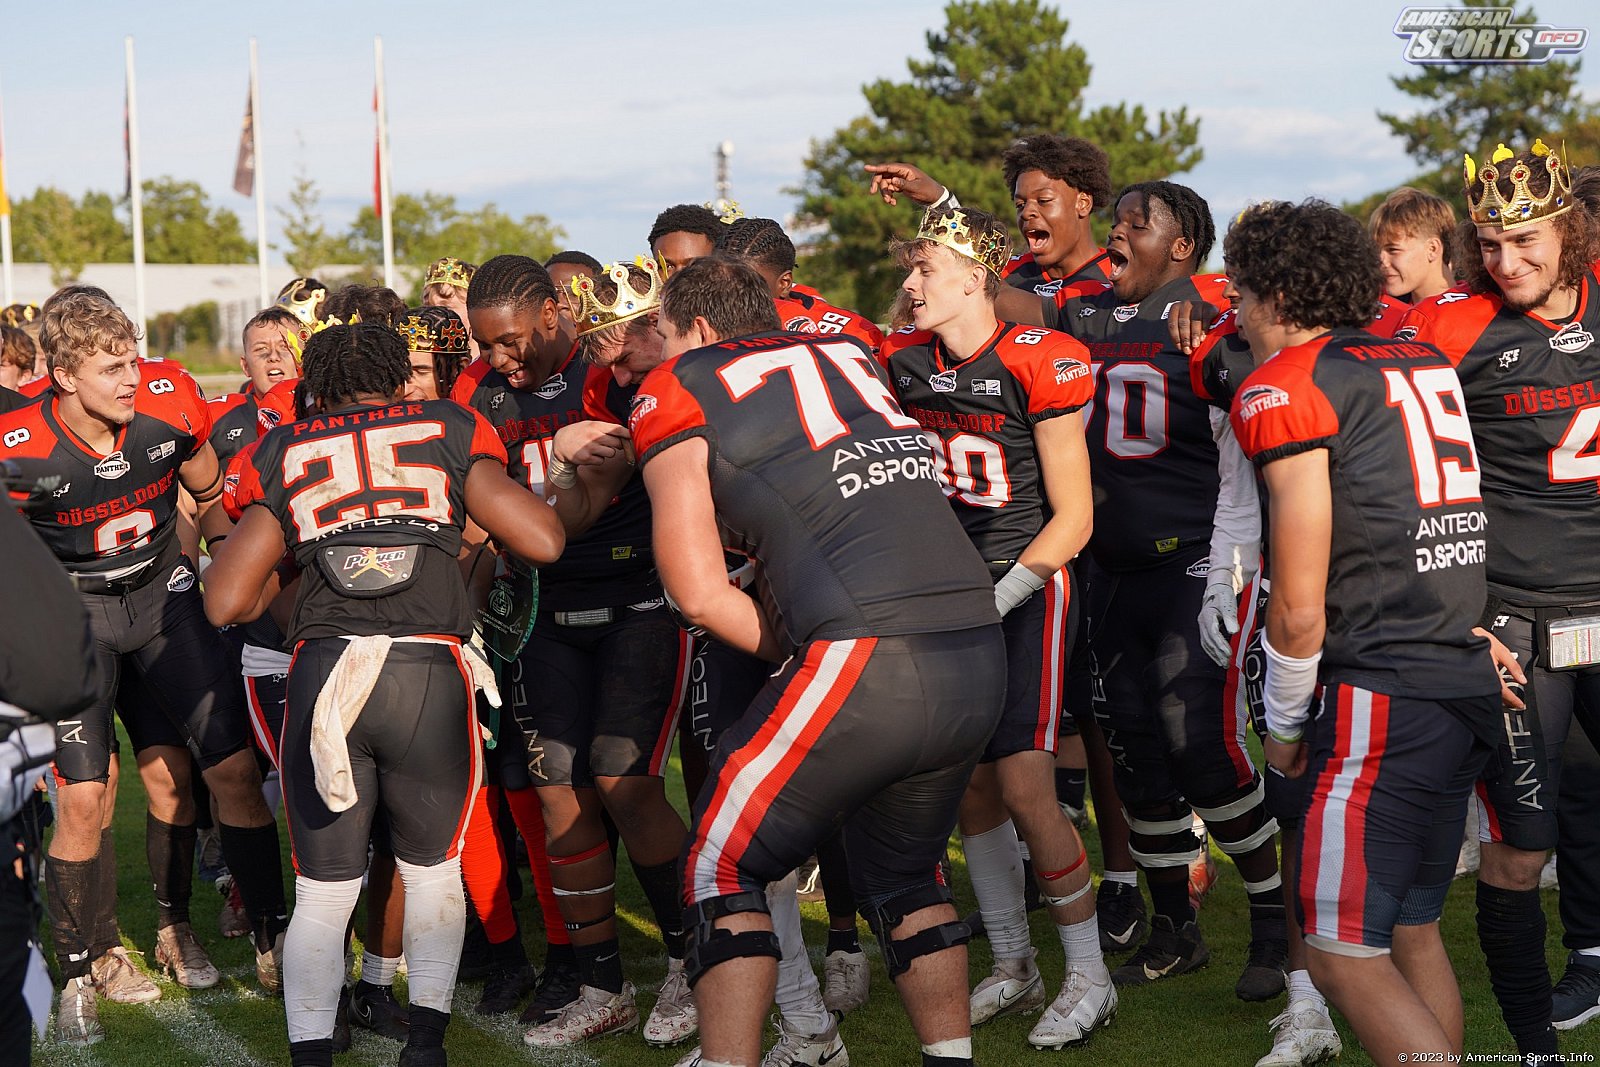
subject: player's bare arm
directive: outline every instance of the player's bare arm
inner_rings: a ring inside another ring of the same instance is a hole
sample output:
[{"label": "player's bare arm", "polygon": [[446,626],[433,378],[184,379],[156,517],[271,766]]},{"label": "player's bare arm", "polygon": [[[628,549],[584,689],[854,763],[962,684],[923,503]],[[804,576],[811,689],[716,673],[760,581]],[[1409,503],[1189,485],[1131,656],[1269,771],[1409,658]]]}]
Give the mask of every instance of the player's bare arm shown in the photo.
[{"label": "player's bare arm", "polygon": [[1042,579],[1048,579],[1079,553],[1087,543],[1093,528],[1093,509],[1088,452],[1085,440],[1083,419],[1076,413],[1046,420],[1036,425],[1033,434],[1046,493],[1052,515],[1019,557],[1019,562]]},{"label": "player's bare arm", "polygon": [[864,168],[872,177],[870,193],[881,196],[886,204],[895,205],[899,202],[897,195],[903,195],[914,203],[926,206],[934,204],[949,194],[947,188],[913,165],[901,162],[891,162],[882,164],[867,164]]},{"label": "player's bare arm", "polygon": [[213,625],[222,626],[251,621],[259,617],[279,592],[280,582],[275,579],[275,571],[286,550],[281,526],[266,507],[246,507],[227,539],[212,545],[212,563],[206,572],[203,592],[206,616]]},{"label": "player's bare arm", "polygon": [[[1267,688],[1269,734],[1263,747],[1268,761],[1290,779],[1305,772],[1309,752],[1299,733],[1316,679],[1316,660],[1320,655],[1326,628],[1325,602],[1332,529],[1332,503],[1328,450],[1314,449],[1269,463],[1264,469],[1272,507],[1271,554],[1273,561],[1273,587],[1266,627],[1266,639],[1269,645]],[[1273,727],[1275,704],[1286,709],[1292,728],[1286,731]]]},{"label": "player's bare arm", "polygon": [[560,519],[552,508],[510,479],[498,463],[485,459],[473,464],[466,483],[466,505],[470,518],[482,527],[504,549],[537,567],[559,559],[567,539]]},{"label": "player's bare arm", "polygon": [[653,457],[643,472],[651,500],[656,561],[666,591],[690,625],[702,627],[732,648],[772,661],[781,659],[775,633],[754,599],[730,585],[707,474],[708,448],[702,439],[692,438],[671,446]]},{"label": "player's bare arm", "polygon": [[[561,519],[568,537],[576,537],[588,530],[622,489],[634,472],[634,457],[629,430],[625,426],[598,420],[588,420],[563,426],[555,435],[546,487],[550,492],[550,501]],[[573,480],[571,485],[561,484],[556,478],[563,473]],[[564,470],[569,465],[575,469],[568,473]]]}]

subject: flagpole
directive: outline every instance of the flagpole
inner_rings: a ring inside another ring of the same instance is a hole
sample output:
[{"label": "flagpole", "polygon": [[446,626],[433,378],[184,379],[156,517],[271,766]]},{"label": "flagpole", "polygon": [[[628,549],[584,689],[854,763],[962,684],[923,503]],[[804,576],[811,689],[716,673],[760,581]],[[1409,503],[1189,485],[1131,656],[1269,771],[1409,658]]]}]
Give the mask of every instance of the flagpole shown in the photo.
[{"label": "flagpole", "polygon": [[148,356],[148,339],[146,335],[146,304],[144,270],[144,235],[142,213],[142,184],[139,160],[138,116],[134,56],[134,39],[130,34],[125,39],[127,126],[128,146],[128,164],[133,254],[136,322],[139,334],[138,348],[141,357]]},{"label": "flagpole", "polygon": [[383,281],[386,288],[394,289],[394,259],[387,127],[384,68],[382,39],[378,36],[375,41],[377,133],[378,142],[377,147],[379,178],[381,227],[383,252]]},{"label": "flagpole", "polygon": [[15,304],[13,278],[13,253],[10,202],[5,180],[3,107],[0,108],[0,273],[3,273],[3,292],[5,305]]},{"label": "flagpole", "polygon": [[259,275],[259,307],[264,308],[270,305],[270,296],[266,215],[266,201],[264,189],[264,169],[261,150],[261,113],[259,99],[258,56],[257,38],[251,37],[250,42],[250,99],[253,172],[257,228],[257,244]]}]

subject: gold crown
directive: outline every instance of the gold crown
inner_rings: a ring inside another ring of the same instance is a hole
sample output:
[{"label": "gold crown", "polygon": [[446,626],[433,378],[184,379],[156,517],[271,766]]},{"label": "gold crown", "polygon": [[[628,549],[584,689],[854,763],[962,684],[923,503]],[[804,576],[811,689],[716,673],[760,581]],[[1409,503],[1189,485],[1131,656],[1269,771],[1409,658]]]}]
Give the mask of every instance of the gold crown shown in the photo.
[{"label": "gold crown", "polygon": [[19,328],[34,321],[38,316],[40,309],[38,304],[31,303],[23,304],[19,303],[7,306],[0,314],[0,320],[4,325]]},{"label": "gold crown", "polygon": [[287,309],[308,326],[313,326],[318,322],[316,311],[318,304],[324,300],[328,291],[320,286],[313,287],[308,285],[306,278],[295,278],[286,286],[274,303]]},{"label": "gold crown", "polygon": [[299,328],[286,330],[285,337],[297,365],[302,361],[305,346],[313,335],[332,326],[342,324],[338,318],[332,317],[325,320],[314,320],[310,322],[303,322]]},{"label": "gold crown", "polygon": [[725,225],[731,225],[737,221],[747,217],[737,202],[724,200],[705,202],[703,206],[717,216],[718,221]]},{"label": "gold crown", "polygon": [[1010,238],[1003,232],[974,234],[967,220],[968,212],[965,208],[947,209],[937,212],[930,207],[924,216],[915,239],[933,241],[979,263],[998,276],[1002,275],[1010,257]]},{"label": "gold crown", "polygon": [[654,260],[641,255],[634,258],[633,265],[643,270],[649,277],[649,288],[642,294],[631,284],[628,265],[620,262],[610,264],[603,272],[617,285],[616,297],[608,303],[601,302],[597,295],[594,280],[586,275],[575,276],[568,285],[579,303],[576,310],[577,333],[580,337],[635,318],[659,307],[662,284],[660,273]]},{"label": "gold crown", "polygon": [[423,288],[436,284],[447,285],[464,291],[468,288],[477,268],[455,257],[442,257],[429,265],[423,284]]},{"label": "gold crown", "polygon": [[467,331],[457,315],[451,309],[440,307],[411,308],[398,320],[394,328],[413,352],[441,352],[462,356],[469,355]]},{"label": "gold crown", "polygon": [[1464,155],[1465,194],[1471,220],[1476,224],[1497,226],[1507,230],[1558,216],[1569,210],[1573,203],[1570,171],[1560,154],[1537,138],[1529,152],[1541,160],[1549,176],[1549,188],[1544,196],[1535,196],[1528,185],[1534,171],[1527,163],[1519,160],[1511,168],[1508,175],[1513,185],[1512,195],[1508,200],[1501,195],[1497,183],[1501,176],[1499,164],[1516,158],[1516,154],[1501,142],[1480,170],[1470,155]]}]

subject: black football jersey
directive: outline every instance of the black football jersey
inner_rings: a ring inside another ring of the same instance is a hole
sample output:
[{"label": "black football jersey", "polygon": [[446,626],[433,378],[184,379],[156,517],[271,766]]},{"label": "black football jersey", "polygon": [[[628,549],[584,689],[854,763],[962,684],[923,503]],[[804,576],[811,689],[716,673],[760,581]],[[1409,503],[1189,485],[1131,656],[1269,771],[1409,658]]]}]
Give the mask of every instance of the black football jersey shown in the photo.
[{"label": "black football jersey", "polygon": [[53,461],[66,475],[49,508],[36,509],[27,514],[36,531],[69,571],[80,573],[112,573],[162,558],[175,543],[179,469],[205,444],[210,428],[207,406],[194,380],[183,370],[166,362],[158,373],[142,361],[133,419],[119,430],[111,453],[99,455],[76,437],[60,418],[57,399],[51,395],[0,417],[0,457],[31,457]]},{"label": "black football jersey", "polygon": [[1483,499],[1490,521],[1488,576],[1490,590],[1509,603],[1534,606],[1600,602],[1600,345],[1600,281],[1591,273],[1584,281],[1575,315],[1567,322],[1550,322],[1536,315],[1506,311],[1498,295],[1473,295],[1453,290],[1416,306],[1402,323],[1400,335],[1438,346],[1457,366],[1483,464]]},{"label": "black football jersey", "polygon": [[1240,444],[1258,466],[1314,449],[1327,448],[1331,470],[1332,526],[1321,677],[1393,696],[1445,699],[1498,692],[1498,683],[1483,639],[1472,634],[1485,604],[1486,517],[1479,493],[1480,471],[1460,384],[1448,359],[1429,345],[1383,339],[1361,331],[1340,330],[1282,351],[1252,373],[1237,391],[1231,417]]},{"label": "black football jersey", "polygon": [[686,353],[651,372],[638,393],[630,425],[642,462],[688,437],[703,436],[709,449],[711,488],[725,542],[757,559],[756,590],[788,651],[812,641],[958,630],[996,623],[991,577],[940,490],[933,456],[917,422],[899,409],[881,367],[862,343],[847,337],[824,341],[814,335],[774,333],[738,338]]},{"label": "black football jersey", "polygon": [[212,427],[210,438],[213,449],[224,466],[264,431],[258,420],[258,407],[254,393],[247,389],[241,392],[226,394],[209,400]]},{"label": "black football jersey", "polygon": [[[505,452],[486,420],[452,402],[443,400],[351,406],[281,425],[263,436],[241,459],[236,496],[239,507],[264,506],[279,520],[288,548],[303,571],[289,634],[290,640],[347,635],[470,635],[471,620],[463,581],[456,560],[466,520],[466,479],[473,464],[487,458],[504,465]],[[333,589],[336,581],[357,592]]]},{"label": "black football jersey", "polygon": [[[592,419],[626,424],[634,389],[619,386],[609,371],[582,363],[575,348],[566,361],[535,390],[516,390],[484,360],[475,361],[461,374],[451,392],[454,400],[483,414],[496,430],[510,457],[509,474],[543,498],[545,475],[556,432],[565,425]],[[650,552],[651,524],[648,497],[637,471],[589,530],[568,541],[560,559],[539,569],[541,609],[568,611],[634,604],[662,596]]]},{"label": "black football jersey", "polygon": [[1048,278],[1031,253],[1026,252],[1010,259],[1003,273],[1004,281],[1013,287],[1033,292],[1041,296],[1051,296],[1065,288],[1086,282],[1103,284],[1110,282],[1110,264],[1104,248],[1097,250],[1094,256],[1060,279]]},{"label": "black football jersey", "polygon": [[1202,301],[1215,310],[1226,305],[1221,295],[1227,280],[1218,275],[1199,275],[1170,282],[1137,304],[1123,304],[1109,287],[1089,296],[1063,293],[1045,301],[1055,328],[1076,337],[1088,348],[1097,387],[1086,431],[1095,498],[1095,524],[1089,546],[1098,564],[1109,571],[1138,570],[1162,564],[1188,547],[1209,546],[1219,486],[1218,457],[1207,404],[1191,385],[1189,358],[1170,342],[1168,316],[1179,301]]},{"label": "black football jersey", "polygon": [[968,360],[952,361],[936,336],[907,328],[888,337],[882,351],[903,409],[923,427],[934,443],[941,484],[964,528],[988,563],[1014,562],[1051,516],[1032,431],[1043,420],[1077,413],[1092,400],[1094,387],[1086,349],[1078,340],[1054,331],[1000,322],[993,337]]},{"label": "black football jersey", "polygon": [[36,399],[4,387],[0,387],[0,415],[25,407]]}]

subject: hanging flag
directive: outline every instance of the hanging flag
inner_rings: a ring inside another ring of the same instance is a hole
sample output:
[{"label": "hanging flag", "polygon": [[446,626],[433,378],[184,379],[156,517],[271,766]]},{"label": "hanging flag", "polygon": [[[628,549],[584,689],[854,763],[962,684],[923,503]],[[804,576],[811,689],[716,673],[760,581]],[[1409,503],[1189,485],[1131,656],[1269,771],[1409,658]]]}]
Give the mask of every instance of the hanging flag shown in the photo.
[{"label": "hanging flag", "polygon": [[253,124],[253,102],[247,89],[247,101],[243,119],[233,182],[233,190],[244,196],[252,196],[254,191],[255,168]]},{"label": "hanging flag", "polygon": [[379,116],[379,98],[376,85],[373,96],[373,107],[375,119],[374,180],[374,205],[375,215],[381,219],[383,215],[382,190],[382,170],[381,123]]}]

